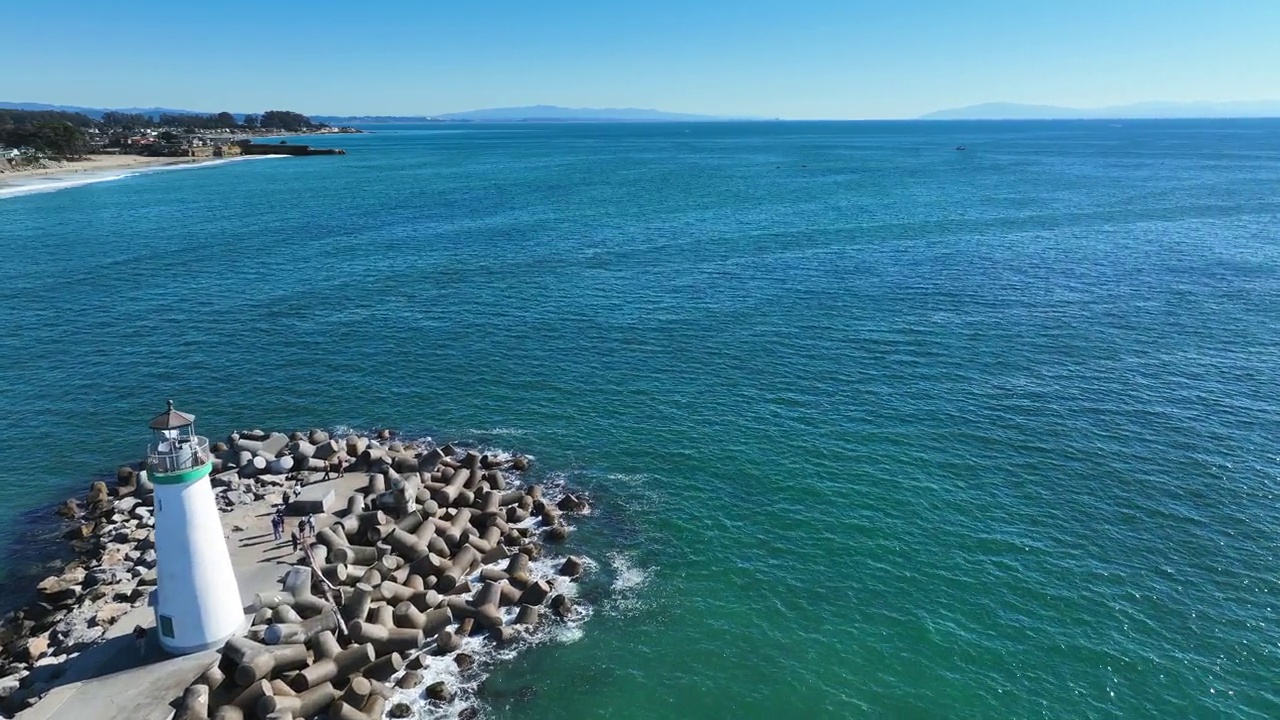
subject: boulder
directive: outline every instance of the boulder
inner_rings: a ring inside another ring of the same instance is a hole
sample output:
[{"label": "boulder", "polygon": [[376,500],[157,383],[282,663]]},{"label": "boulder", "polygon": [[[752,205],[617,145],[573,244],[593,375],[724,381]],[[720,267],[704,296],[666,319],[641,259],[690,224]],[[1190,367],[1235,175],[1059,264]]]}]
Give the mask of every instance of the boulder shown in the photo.
[{"label": "boulder", "polygon": [[94,616],[94,621],[97,625],[105,628],[113,624],[121,617],[132,609],[130,605],[122,603],[110,603],[101,607]]},{"label": "boulder", "polygon": [[110,510],[111,506],[111,496],[105,483],[101,481],[95,481],[91,486],[85,502],[88,510],[101,513]]},{"label": "boulder", "polygon": [[49,633],[49,640],[64,651],[96,642],[102,637],[105,631],[105,627],[98,625],[90,625],[89,621],[94,615],[92,607],[86,607],[67,614]]},{"label": "boulder", "polygon": [[387,717],[397,720],[405,718],[411,718],[414,714],[414,709],[408,704],[403,702],[399,702],[392,705],[388,712]]},{"label": "boulder", "polygon": [[48,653],[50,649],[50,643],[48,633],[25,639],[25,642],[21,642],[14,655],[14,659],[23,662],[34,662]]},{"label": "boulder", "polygon": [[74,498],[69,498],[61,504],[55,512],[60,516],[67,519],[74,519],[78,517],[83,513],[83,509],[78,501]]},{"label": "boulder", "polygon": [[132,487],[135,485],[137,474],[136,470],[130,466],[120,466],[117,470],[117,485],[120,487]]},{"label": "boulder", "polygon": [[574,555],[570,555],[564,559],[564,563],[559,570],[559,574],[563,575],[568,578],[575,578],[582,574],[582,558]]},{"label": "boulder", "polygon": [[126,564],[126,555],[129,549],[125,546],[121,545],[109,545],[104,551],[99,560],[99,565],[103,567],[112,567]]},{"label": "boulder", "polygon": [[[17,673],[0,678],[0,700],[6,699],[19,689],[23,675]],[[408,717],[408,715],[398,716],[401,717]]]},{"label": "boulder", "polygon": [[441,702],[447,702],[452,698],[453,692],[443,680],[429,684],[425,691],[425,695],[428,699]]},{"label": "boulder", "polygon": [[72,602],[82,593],[83,588],[80,583],[84,577],[84,573],[80,572],[77,576],[70,575],[60,576],[51,576],[40,583],[37,588],[43,601],[51,605],[56,606]]},{"label": "boulder", "polygon": [[127,582],[132,578],[129,565],[125,563],[118,565],[94,568],[87,573],[83,582],[84,588],[94,588],[101,585],[116,585]]},{"label": "boulder", "polygon": [[563,512],[580,512],[586,509],[588,505],[585,500],[573,494],[567,494],[557,502],[556,507]]}]

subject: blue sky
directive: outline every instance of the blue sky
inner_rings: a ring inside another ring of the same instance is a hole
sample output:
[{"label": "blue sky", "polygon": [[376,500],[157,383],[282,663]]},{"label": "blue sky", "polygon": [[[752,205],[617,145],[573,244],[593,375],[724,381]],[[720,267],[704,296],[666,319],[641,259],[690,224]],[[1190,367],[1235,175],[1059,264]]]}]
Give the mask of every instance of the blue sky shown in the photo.
[{"label": "blue sky", "polygon": [[437,0],[218,0],[206,3],[62,0],[14,3],[4,12],[4,39],[0,44],[0,100],[100,106],[160,106],[241,112],[277,108],[316,114],[430,114],[487,107],[546,103],[567,106],[644,107],[685,112],[796,118],[910,118],[940,108],[994,101],[1094,106],[1149,100],[1247,100],[1280,98],[1280,0],[533,0],[442,3]]}]

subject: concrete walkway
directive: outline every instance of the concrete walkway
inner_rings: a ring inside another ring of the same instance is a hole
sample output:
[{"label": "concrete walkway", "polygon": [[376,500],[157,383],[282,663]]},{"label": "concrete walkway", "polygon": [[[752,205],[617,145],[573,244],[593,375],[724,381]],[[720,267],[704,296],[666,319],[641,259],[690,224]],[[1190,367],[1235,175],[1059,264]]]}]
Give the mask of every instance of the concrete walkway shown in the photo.
[{"label": "concrete walkway", "polygon": [[[165,655],[159,647],[154,632],[154,611],[144,604],[121,617],[104,636],[104,640],[64,663],[59,677],[51,681],[56,685],[39,703],[15,716],[20,720],[51,720],[58,717],[79,720],[168,720],[184,689],[218,657],[216,649],[177,658]],[[270,520],[274,507],[266,501],[238,507],[222,516],[224,531],[246,614],[250,613],[256,593],[280,590],[282,578],[296,558],[288,540],[290,525],[296,527],[297,517],[287,524],[283,542],[273,541]],[[349,473],[342,479],[306,484],[334,488],[336,498],[333,509],[342,509],[353,490],[368,483],[367,473]],[[146,658],[140,657],[131,633],[138,624],[149,629]],[[329,516],[316,516],[317,528],[326,526],[331,520]]]}]

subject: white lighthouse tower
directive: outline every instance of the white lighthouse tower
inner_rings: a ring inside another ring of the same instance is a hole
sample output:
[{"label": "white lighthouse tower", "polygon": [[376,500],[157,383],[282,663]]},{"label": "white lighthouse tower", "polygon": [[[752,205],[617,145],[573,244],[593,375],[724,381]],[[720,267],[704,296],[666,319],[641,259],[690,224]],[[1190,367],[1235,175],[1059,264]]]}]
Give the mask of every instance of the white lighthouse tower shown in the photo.
[{"label": "white lighthouse tower", "polygon": [[208,439],[194,434],[194,416],[175,410],[170,400],[166,411],[149,422],[154,437],[149,449],[149,471],[155,488],[154,511],[155,548],[157,555],[157,587],[153,599],[160,644],[172,654],[186,654],[215,647],[244,629],[245,621],[238,588],[209,478],[212,467]]}]

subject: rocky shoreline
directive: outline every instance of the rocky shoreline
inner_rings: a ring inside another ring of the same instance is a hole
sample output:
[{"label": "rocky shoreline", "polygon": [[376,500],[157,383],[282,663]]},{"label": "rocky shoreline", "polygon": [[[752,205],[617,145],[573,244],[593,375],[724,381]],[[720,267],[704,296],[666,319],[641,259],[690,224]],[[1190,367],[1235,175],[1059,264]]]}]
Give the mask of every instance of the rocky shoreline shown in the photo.
[{"label": "rocky shoreline", "polygon": [[114,494],[102,480],[94,482],[83,502],[73,498],[60,505],[56,513],[73,523],[65,534],[77,556],[58,573],[48,577],[37,585],[38,600],[0,619],[0,711],[12,715],[33,702],[46,690],[59,665],[99,640],[114,622],[133,608],[144,604],[156,580],[152,508],[154,488],[130,466],[120,467]]},{"label": "rocky shoreline", "polygon": [[[258,593],[249,633],[228,641],[216,661],[184,692],[175,717],[189,720],[254,718],[280,720],[325,717],[348,720],[417,716],[420,709],[456,703],[455,688],[424,676],[426,666],[447,659],[463,670],[476,663],[475,642],[510,645],[532,636],[535,628],[575,617],[572,586],[590,562],[574,555],[549,565],[543,544],[562,543],[570,536],[565,516],[588,510],[586,497],[569,493],[553,499],[538,485],[524,485],[529,458],[421,442],[399,442],[391,431],[334,438],[319,429],[287,435],[253,430],[234,434],[213,446],[215,495],[224,513],[246,506],[263,509],[289,502],[294,484],[311,485],[339,463],[364,483],[325,516],[305,495],[293,511],[328,518],[293,560],[280,592]],[[0,708],[8,716],[32,705],[55,683],[60,666],[100,641],[120,617],[145,604],[156,581],[151,482],[137,465],[120,466],[115,487],[95,481],[84,500],[69,499],[56,511],[71,524],[67,536],[79,557],[38,585],[38,600],[0,620]],[[479,712],[471,705],[459,711],[464,716]]]}]

